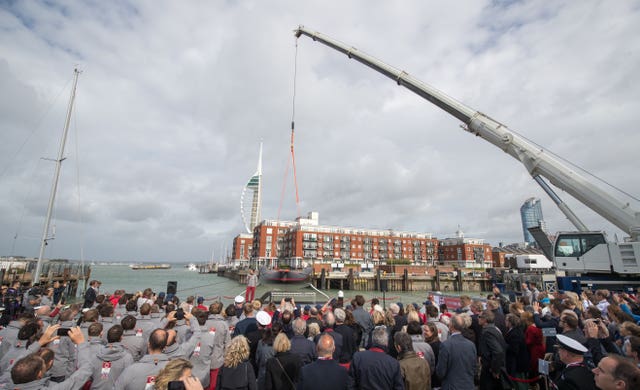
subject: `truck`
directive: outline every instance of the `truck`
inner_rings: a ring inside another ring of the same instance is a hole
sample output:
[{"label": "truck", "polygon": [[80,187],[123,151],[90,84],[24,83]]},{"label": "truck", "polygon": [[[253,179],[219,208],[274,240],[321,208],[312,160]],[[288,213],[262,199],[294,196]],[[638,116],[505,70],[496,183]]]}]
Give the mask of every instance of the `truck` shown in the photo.
[{"label": "truck", "polygon": [[[300,25],[294,32],[296,37],[306,36],[335,50],[342,53],[391,79],[399,85],[408,89],[461,121],[464,130],[490,143],[514,158],[524,166],[532,177],[575,227],[576,231],[558,232],[552,242],[539,226],[529,229],[548,259],[554,264],[558,273],[556,289],[580,291],[584,288],[606,288],[616,290],[627,290],[640,287],[640,212],[628,203],[620,200],[595,185],[586,176],[574,169],[562,159],[555,156],[545,149],[511,130],[507,126],[483,113],[471,108],[405,72],[332,38]],[[605,231],[591,231],[550,186],[547,180],[556,187],[564,191],[629,235],[621,242],[608,242]]]}]

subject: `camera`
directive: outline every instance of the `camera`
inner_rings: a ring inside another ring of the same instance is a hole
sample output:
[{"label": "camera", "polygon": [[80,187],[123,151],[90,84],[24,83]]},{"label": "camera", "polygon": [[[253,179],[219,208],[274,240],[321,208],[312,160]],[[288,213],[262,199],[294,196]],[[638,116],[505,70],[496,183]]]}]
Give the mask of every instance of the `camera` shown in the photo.
[{"label": "camera", "polygon": [[175,318],[178,320],[183,320],[185,317],[184,309],[180,308],[176,310]]},{"label": "camera", "polygon": [[285,300],[285,302],[291,302],[292,300],[292,298],[290,297],[286,297]]},{"label": "camera", "polygon": [[69,336],[70,328],[59,328],[57,331],[57,336]]}]

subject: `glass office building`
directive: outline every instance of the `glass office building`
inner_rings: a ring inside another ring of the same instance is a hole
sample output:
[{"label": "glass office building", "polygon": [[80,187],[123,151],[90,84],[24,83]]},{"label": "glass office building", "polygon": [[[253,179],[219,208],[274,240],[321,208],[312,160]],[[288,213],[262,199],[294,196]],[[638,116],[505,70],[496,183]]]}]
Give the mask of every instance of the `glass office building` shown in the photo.
[{"label": "glass office building", "polygon": [[535,240],[527,229],[530,227],[540,226],[546,232],[546,225],[543,218],[540,198],[529,198],[523,204],[520,209],[524,239],[525,242],[531,244],[535,244]]}]

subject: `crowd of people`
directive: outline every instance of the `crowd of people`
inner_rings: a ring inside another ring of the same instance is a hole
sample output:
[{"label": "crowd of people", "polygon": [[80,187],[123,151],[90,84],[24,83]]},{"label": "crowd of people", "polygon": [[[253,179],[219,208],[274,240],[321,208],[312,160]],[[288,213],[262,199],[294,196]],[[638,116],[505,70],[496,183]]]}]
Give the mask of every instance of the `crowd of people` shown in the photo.
[{"label": "crowd of people", "polygon": [[[248,300],[240,294],[226,308],[220,300],[205,306],[203,297],[188,297],[182,302],[175,296],[146,290],[132,294],[117,289],[113,294],[101,294],[99,281],[92,281],[81,304],[66,305],[55,297],[56,289],[15,294],[3,287],[3,328],[0,332],[0,389],[189,389],[305,389],[524,389],[549,386],[559,389],[640,389],[640,303],[637,296],[604,290],[584,291],[581,296],[571,292],[544,293],[523,283],[522,294],[513,302],[496,289],[487,298],[475,299],[461,295],[459,308],[450,310],[430,294],[424,303],[381,302],[375,298],[368,302],[360,294],[347,302],[342,294],[323,305],[298,305],[293,298],[284,298],[279,304]],[[15,300],[4,299],[13,293]]]}]

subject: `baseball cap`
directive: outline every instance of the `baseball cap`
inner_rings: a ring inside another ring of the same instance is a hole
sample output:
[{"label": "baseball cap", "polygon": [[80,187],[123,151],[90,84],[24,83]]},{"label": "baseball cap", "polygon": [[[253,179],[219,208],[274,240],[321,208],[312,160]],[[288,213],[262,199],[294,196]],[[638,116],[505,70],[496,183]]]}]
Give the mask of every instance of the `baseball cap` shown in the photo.
[{"label": "baseball cap", "polygon": [[304,311],[308,311],[311,310],[311,306],[309,305],[305,305],[304,307]]},{"label": "baseball cap", "polygon": [[259,324],[263,326],[266,326],[270,324],[272,319],[270,315],[264,311],[259,311],[256,316],[256,319]]},{"label": "baseball cap", "polygon": [[197,300],[198,303],[202,303],[204,302],[204,298],[202,297],[198,297]]}]

